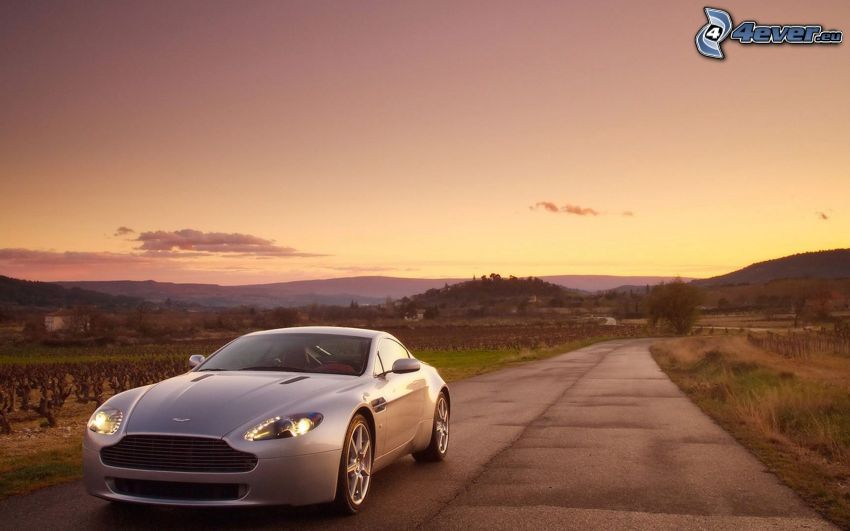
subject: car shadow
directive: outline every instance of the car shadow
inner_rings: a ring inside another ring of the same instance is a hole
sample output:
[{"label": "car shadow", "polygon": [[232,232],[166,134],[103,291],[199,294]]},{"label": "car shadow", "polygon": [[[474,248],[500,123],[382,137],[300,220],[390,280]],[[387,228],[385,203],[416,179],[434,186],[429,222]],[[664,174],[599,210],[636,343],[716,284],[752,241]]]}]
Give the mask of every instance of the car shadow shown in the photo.
[{"label": "car shadow", "polygon": [[209,529],[280,528],[282,524],[301,527],[314,525],[325,528],[334,526],[329,524],[346,518],[334,513],[332,507],[319,505],[293,508],[286,507],[228,508],[207,508],[161,507],[119,503],[109,503],[91,514],[91,529]]}]

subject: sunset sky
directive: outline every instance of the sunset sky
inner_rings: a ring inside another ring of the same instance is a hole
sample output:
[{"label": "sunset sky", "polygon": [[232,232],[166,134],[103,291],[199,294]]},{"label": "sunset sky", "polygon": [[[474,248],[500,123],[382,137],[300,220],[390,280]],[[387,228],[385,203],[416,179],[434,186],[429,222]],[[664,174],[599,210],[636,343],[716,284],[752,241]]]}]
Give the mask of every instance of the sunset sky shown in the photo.
[{"label": "sunset sky", "polygon": [[[702,2],[426,1],[316,2],[2,2],[0,12],[0,274],[38,280],[144,279],[232,284],[375,274],[414,277],[463,277],[498,272],[504,275],[599,274],[711,276],[765,259],[801,252],[850,246],[850,42],[835,46],[744,46],[727,40],[724,62],[700,57],[693,35],[706,22]],[[765,24],[815,23],[850,32],[850,1],[810,2],[766,0],[723,4],[736,22],[753,19]]]}]

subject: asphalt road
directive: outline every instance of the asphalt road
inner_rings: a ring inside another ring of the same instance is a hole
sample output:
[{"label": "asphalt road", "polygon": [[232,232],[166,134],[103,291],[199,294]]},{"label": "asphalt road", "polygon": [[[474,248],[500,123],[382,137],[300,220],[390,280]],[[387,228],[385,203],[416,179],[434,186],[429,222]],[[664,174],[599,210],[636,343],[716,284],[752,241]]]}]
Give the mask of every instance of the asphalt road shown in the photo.
[{"label": "asphalt road", "polygon": [[330,517],[319,508],[283,509],[195,510],[115,506],[86,495],[79,481],[0,502],[0,529],[88,529],[247,528],[492,529],[832,529],[759,462],[692,404],[660,370],[648,353],[649,340],[621,340],[599,344],[547,360],[529,363],[452,384],[453,414],[450,454],[445,463],[421,465],[407,458],[376,474],[367,507],[356,517]]}]

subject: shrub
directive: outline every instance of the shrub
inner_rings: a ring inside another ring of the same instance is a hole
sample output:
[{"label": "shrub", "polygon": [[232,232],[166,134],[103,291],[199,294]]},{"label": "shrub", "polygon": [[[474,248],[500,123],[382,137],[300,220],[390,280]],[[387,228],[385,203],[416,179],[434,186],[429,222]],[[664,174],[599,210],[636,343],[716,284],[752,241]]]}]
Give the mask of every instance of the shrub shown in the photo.
[{"label": "shrub", "polygon": [[649,321],[652,326],[665,325],[672,329],[676,334],[683,335],[688,333],[694,325],[698,315],[697,308],[702,300],[702,292],[695,286],[678,280],[670,283],[655,286],[648,295],[646,304]]}]

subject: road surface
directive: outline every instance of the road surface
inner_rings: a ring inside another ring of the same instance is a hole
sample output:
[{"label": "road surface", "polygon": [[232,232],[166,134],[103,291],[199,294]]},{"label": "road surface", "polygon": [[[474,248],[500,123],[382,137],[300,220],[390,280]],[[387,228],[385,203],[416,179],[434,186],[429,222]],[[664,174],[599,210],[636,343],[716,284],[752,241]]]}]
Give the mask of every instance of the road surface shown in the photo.
[{"label": "road surface", "polygon": [[115,506],[85,494],[80,482],[53,487],[0,502],[0,529],[152,529],[185,528],[246,529],[291,527],[337,529],[672,529],[832,529],[758,461],[691,403],[660,370],[647,351],[652,340],[621,340],[603,343],[549,359],[517,366],[452,384],[452,436],[448,461],[436,464],[417,464],[409,457],[376,474],[367,507],[356,517],[330,517],[319,508],[283,509],[196,510]]}]

